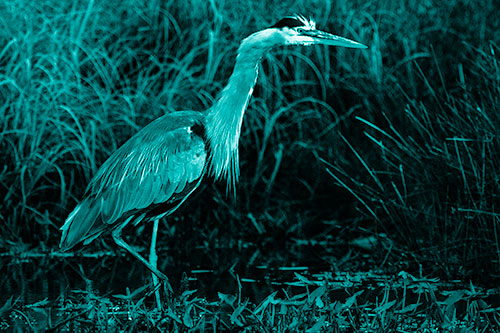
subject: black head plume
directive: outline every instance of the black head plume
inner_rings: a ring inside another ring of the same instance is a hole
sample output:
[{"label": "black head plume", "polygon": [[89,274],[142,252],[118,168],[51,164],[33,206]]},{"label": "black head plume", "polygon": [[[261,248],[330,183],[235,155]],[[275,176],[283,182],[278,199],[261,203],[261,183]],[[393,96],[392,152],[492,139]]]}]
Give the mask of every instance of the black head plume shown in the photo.
[{"label": "black head plume", "polygon": [[290,28],[304,26],[304,22],[298,19],[297,17],[293,16],[287,16],[289,17],[285,17],[280,20],[272,26],[269,28],[282,28],[286,27]]}]

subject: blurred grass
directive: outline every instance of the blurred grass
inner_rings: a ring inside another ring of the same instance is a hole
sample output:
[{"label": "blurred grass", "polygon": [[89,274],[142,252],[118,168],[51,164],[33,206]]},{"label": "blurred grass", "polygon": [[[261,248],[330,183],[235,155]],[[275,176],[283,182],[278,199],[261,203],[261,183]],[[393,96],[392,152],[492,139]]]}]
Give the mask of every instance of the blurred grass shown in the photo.
[{"label": "blurred grass", "polygon": [[402,256],[424,266],[424,273],[448,277],[493,279],[500,273],[498,193],[500,175],[499,138],[500,81],[498,3],[494,1],[473,2],[460,0],[438,3],[431,1],[339,1],[334,4],[322,1],[285,3],[277,1],[243,2],[190,1],[184,4],[173,1],[12,1],[0,3],[0,150],[4,158],[0,168],[0,219],[1,247],[22,243],[44,248],[56,248],[60,236],[58,228],[79,199],[96,169],[118,146],[145,124],[166,112],[186,109],[201,110],[209,107],[231,73],[239,40],[288,14],[299,13],[316,18],[318,28],[357,40],[370,46],[366,51],[318,47],[280,49],[264,58],[257,86],[244,122],[240,148],[242,174],[236,202],[225,200],[223,186],[214,186],[192,198],[169,221],[184,221],[163,231],[172,247],[185,247],[185,239],[194,238],[210,244],[225,236],[255,240],[264,232],[279,243],[290,237],[318,239],[328,235],[322,221],[339,220],[343,229],[371,234],[385,233],[396,245],[388,260],[400,260]]}]

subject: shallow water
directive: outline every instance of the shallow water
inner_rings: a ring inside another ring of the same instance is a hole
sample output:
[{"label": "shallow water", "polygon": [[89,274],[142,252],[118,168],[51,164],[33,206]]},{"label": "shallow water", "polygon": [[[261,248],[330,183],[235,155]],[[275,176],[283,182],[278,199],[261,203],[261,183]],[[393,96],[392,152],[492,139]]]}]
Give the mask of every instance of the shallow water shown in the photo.
[{"label": "shallow water", "polygon": [[[269,254],[248,243],[235,249],[223,248],[212,250],[197,247],[191,251],[189,258],[177,258],[168,255],[168,251],[159,251],[159,269],[167,274],[174,290],[178,289],[182,279],[183,289],[197,289],[199,294],[209,299],[216,299],[219,292],[233,294],[238,291],[238,281],[242,284],[244,296],[256,303],[273,291],[277,285],[293,280],[295,272],[321,272],[332,268],[327,259],[328,253],[320,248],[311,246],[295,246],[290,249]],[[22,303],[30,304],[46,299],[54,299],[61,296],[65,297],[73,290],[92,290],[101,295],[108,294],[125,294],[127,289],[132,291],[150,282],[151,278],[147,268],[124,251],[94,253],[84,252],[73,254],[55,252],[47,253],[26,252],[16,256],[5,254],[0,258],[2,279],[0,283],[0,288],[5,291],[0,297],[0,302],[4,302],[12,295],[19,297]]]},{"label": "shallow water", "polygon": [[[322,285],[321,281],[329,280],[329,297],[342,302],[355,293],[362,293],[361,305],[383,299],[389,291],[393,297],[403,297],[409,304],[418,303],[421,289],[426,296],[431,289],[432,296],[435,291],[441,301],[447,298],[447,291],[470,290],[472,285],[459,281],[441,281],[420,276],[417,268],[412,274],[404,272],[409,269],[402,262],[400,267],[378,267],[384,260],[382,255],[379,263],[374,262],[373,255],[369,250],[352,252],[337,244],[312,245],[308,242],[296,241],[281,248],[259,248],[253,244],[241,243],[234,248],[223,248],[209,249],[201,246],[190,250],[187,256],[167,248],[159,250],[159,269],[167,274],[176,296],[187,290],[196,290],[196,296],[212,301],[220,299],[220,294],[236,295],[240,293],[242,299],[258,304],[272,293],[278,291],[278,297],[309,292]],[[0,306],[8,302],[11,297],[23,306],[23,313],[14,311],[9,323],[27,329],[26,322],[30,322],[31,328],[55,327],[52,324],[86,309],[82,300],[98,297],[100,302],[113,295],[127,295],[146,286],[146,291],[151,287],[151,275],[145,267],[126,252],[120,250],[96,253],[84,249],[73,253],[62,253],[58,252],[42,253],[23,251],[20,255],[3,254],[0,258],[1,287]],[[500,293],[475,287],[480,297],[493,307],[500,305]],[[124,307],[119,302],[120,298],[114,297],[109,306],[123,312]],[[66,313],[67,302],[71,303],[70,312]],[[152,296],[148,300],[154,308]],[[140,253],[147,253],[147,249],[142,249]],[[79,294],[85,297],[74,297]]]},{"label": "shallow water", "polygon": [[[361,295],[358,301],[364,311],[375,311],[390,293],[390,299],[404,299],[403,304],[420,304],[422,299],[432,295],[442,302],[450,297],[448,293],[459,292],[462,308],[468,307],[469,300],[480,299],[493,307],[500,306],[500,292],[496,289],[477,288],[460,281],[441,282],[437,279],[415,276],[397,269],[390,273],[377,269],[370,256],[359,253],[338,258],[331,250],[339,247],[303,245],[303,241],[270,253],[251,244],[241,244],[236,248],[207,249],[202,247],[191,249],[189,258],[180,258],[177,252],[170,256],[167,249],[159,251],[159,268],[166,273],[177,296],[187,290],[197,290],[194,296],[204,298],[210,301],[221,300],[221,294],[236,295],[257,305],[276,291],[281,299],[317,290],[328,280],[329,299],[333,302],[348,303],[348,299]],[[127,318],[130,314],[130,307],[123,298],[110,296],[133,294],[135,290],[140,290],[139,295],[150,289],[151,279],[149,271],[139,262],[123,251],[98,253],[82,252],[75,254],[25,252],[16,256],[5,254],[0,257],[0,269],[2,276],[0,287],[4,292],[0,295],[1,305],[14,301],[21,305],[22,311],[11,311],[8,319],[4,318],[0,323],[0,330],[16,328],[22,331],[44,329],[48,327],[56,329],[70,318],[77,317],[92,320],[93,316],[108,315]],[[154,308],[153,297],[148,297],[148,308]],[[417,312],[411,320],[424,321]],[[80,325],[76,322],[67,327],[77,329]],[[339,268],[349,268],[349,272],[342,272]],[[95,309],[100,307],[104,310],[99,314]],[[467,294],[471,287],[474,292]]]}]

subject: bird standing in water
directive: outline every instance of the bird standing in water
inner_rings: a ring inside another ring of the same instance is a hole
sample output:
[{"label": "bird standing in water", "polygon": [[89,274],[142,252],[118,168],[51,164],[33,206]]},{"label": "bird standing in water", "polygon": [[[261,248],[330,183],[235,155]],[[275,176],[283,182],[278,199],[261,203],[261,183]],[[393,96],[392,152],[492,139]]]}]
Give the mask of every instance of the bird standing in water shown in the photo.
[{"label": "bird standing in water", "polygon": [[[158,278],[166,281],[166,276],[157,269],[156,240],[159,219],[173,213],[199,185],[207,175],[217,180],[226,180],[233,189],[239,177],[238,145],[243,117],[257,79],[259,63],[265,53],[276,47],[284,45],[307,45],[318,44],[356,48],[367,48],[363,44],[338,36],[317,30],[314,22],[301,16],[291,16],[284,18],[271,27],[252,34],[243,40],[238,49],[235,67],[226,87],[222,91],[213,106],[204,112],[194,111],[181,111],[168,114],[156,119],[128,140],[105,161],[90,182],[83,199],[69,215],[62,227],[61,250],[68,250],[81,241],[86,245],[102,234],[111,232],[114,241],[142,262],[153,274],[153,281],[157,284]],[[149,261],[126,243],[121,236],[121,231],[127,224],[154,221]],[[159,297],[157,293],[157,302],[159,307]]]}]

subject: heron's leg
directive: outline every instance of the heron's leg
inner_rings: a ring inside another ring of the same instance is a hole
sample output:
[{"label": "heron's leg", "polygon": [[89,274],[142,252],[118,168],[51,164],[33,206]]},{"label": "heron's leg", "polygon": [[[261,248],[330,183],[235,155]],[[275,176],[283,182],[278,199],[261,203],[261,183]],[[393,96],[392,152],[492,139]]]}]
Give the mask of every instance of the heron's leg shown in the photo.
[{"label": "heron's leg", "polygon": [[[159,219],[155,219],[154,221],[153,230],[151,241],[149,260],[150,264],[156,269],[157,269],[157,260],[158,258],[156,252],[156,245],[157,235],[159,224]],[[159,283],[158,278],[153,272],[152,275],[153,285],[156,289],[155,290],[155,296],[157,307],[161,311],[160,289],[155,287],[157,287]]]},{"label": "heron's leg", "polygon": [[116,244],[120,246],[126,250],[145,265],[146,267],[160,279],[167,281],[168,279],[166,275],[161,272],[155,267],[152,265],[136,251],[125,242],[121,237],[121,232],[123,228],[127,225],[130,220],[129,218],[128,220],[113,231],[112,234],[114,240]]}]

